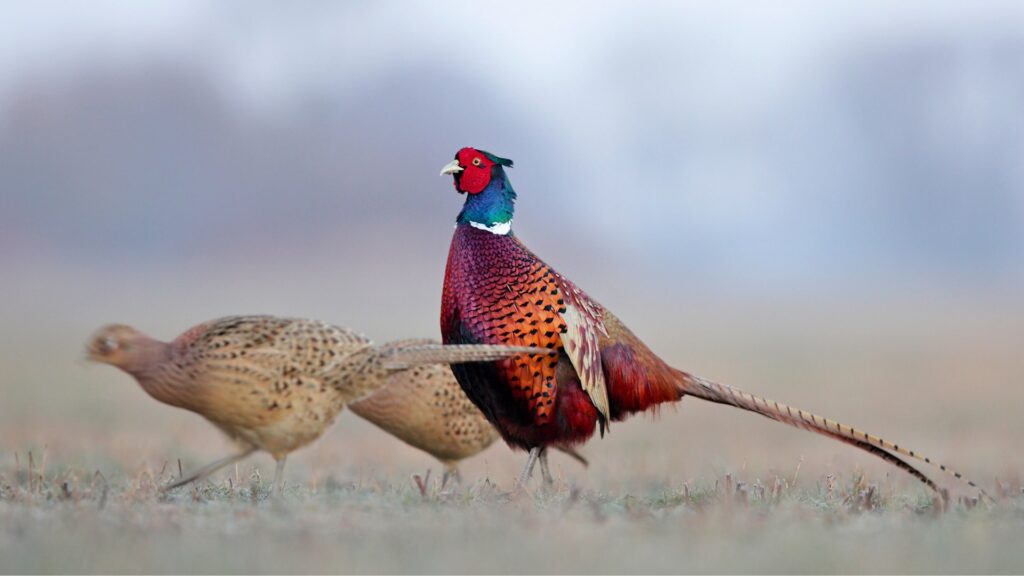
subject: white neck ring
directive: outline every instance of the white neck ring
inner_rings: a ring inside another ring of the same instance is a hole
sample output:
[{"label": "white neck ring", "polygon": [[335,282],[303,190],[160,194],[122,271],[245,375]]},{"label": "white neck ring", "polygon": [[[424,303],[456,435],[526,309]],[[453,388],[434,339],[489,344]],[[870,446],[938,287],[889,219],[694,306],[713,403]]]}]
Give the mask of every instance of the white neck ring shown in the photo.
[{"label": "white neck ring", "polygon": [[506,222],[496,223],[490,226],[478,222],[470,221],[469,223],[472,227],[490,232],[490,233],[498,235],[506,235],[510,233],[511,229],[512,221],[510,220]]}]

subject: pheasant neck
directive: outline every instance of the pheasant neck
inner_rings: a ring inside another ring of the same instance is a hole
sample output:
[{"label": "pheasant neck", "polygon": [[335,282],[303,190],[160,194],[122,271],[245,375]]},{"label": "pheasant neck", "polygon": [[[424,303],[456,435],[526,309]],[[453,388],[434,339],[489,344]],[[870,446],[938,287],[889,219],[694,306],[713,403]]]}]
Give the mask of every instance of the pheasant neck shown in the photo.
[{"label": "pheasant neck", "polygon": [[127,359],[121,367],[135,378],[144,391],[158,401],[175,406],[186,407],[188,385],[175,370],[171,369],[171,344],[152,339],[146,339],[135,343],[135,348],[132,355]]},{"label": "pheasant neck", "polygon": [[158,366],[170,359],[171,344],[147,337],[142,336],[132,341],[130,352],[119,364],[122,369],[136,377],[140,377],[151,374]]},{"label": "pheasant neck", "polygon": [[500,166],[495,172],[489,185],[480,194],[468,194],[464,205],[457,219],[457,223],[466,224],[499,235],[505,235],[510,234],[516,194]]}]

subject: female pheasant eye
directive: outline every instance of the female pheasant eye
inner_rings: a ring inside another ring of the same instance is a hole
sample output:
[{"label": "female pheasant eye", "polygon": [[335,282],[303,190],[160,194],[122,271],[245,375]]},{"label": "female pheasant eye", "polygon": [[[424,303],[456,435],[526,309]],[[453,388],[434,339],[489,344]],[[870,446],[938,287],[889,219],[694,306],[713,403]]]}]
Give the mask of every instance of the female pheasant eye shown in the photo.
[{"label": "female pheasant eye", "polygon": [[472,160],[472,164],[475,166],[479,166],[481,165],[481,161],[479,157],[477,157]]},{"label": "female pheasant eye", "polygon": [[108,351],[112,351],[118,348],[118,342],[116,338],[110,336],[103,338],[102,343],[101,342],[103,348]]}]

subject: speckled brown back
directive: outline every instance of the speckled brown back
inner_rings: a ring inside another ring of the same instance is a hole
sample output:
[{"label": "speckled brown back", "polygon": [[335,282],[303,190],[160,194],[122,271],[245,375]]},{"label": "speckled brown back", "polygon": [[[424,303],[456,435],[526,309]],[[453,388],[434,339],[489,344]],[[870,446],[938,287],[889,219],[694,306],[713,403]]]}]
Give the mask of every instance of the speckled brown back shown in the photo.
[{"label": "speckled brown back", "polygon": [[[426,451],[447,464],[475,455],[486,448],[498,438],[497,432],[464,393],[447,365],[429,364],[395,372],[386,377],[386,385],[368,397],[349,406],[352,411],[413,446]],[[428,340],[407,340],[388,344],[384,347],[416,346],[432,342]]]},{"label": "speckled brown back", "polygon": [[170,357],[139,378],[140,384],[157,399],[201,414],[233,438],[245,444],[260,447],[276,455],[284,454],[310,442],[320,435],[349,401],[366,396],[365,381],[354,376],[364,364],[359,358],[373,348],[370,340],[353,331],[312,320],[257,316],[237,316],[218,319],[192,328],[170,344]]}]

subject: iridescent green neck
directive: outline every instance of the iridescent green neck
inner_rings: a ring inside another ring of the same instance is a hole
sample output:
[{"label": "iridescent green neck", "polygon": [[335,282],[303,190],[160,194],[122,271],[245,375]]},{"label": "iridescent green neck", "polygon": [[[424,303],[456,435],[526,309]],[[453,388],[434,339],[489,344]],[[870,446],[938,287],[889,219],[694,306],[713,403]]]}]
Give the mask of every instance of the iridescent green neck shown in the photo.
[{"label": "iridescent green neck", "polygon": [[504,234],[509,232],[514,212],[514,205],[516,194],[503,170],[499,165],[493,170],[491,182],[480,194],[467,194],[467,198],[462,209],[457,218],[457,223],[466,224]]}]

